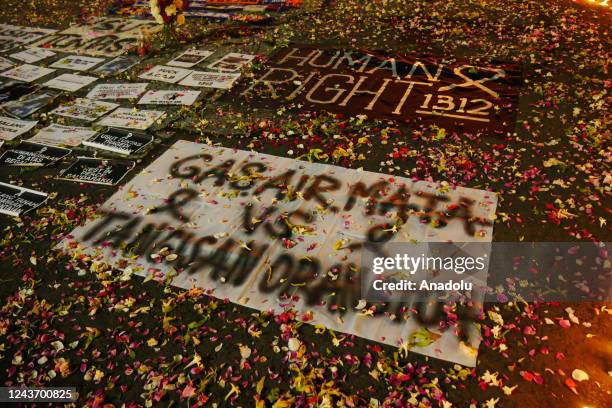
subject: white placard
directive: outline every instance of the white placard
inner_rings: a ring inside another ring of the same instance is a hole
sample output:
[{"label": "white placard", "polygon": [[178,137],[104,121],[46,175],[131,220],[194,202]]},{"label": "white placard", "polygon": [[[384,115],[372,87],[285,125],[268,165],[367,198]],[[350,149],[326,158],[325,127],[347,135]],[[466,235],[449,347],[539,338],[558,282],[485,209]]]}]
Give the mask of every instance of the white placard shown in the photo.
[{"label": "white placard", "polygon": [[190,68],[198,64],[204,60],[208,57],[213,54],[213,52],[205,50],[189,49],[174,59],[168,62],[167,65],[172,66]]},{"label": "white placard", "polygon": [[86,96],[91,99],[108,99],[112,100],[121,99],[132,99],[140,97],[146,90],[148,83],[114,83],[110,84],[97,84]]},{"label": "white placard", "polygon": [[196,101],[201,91],[172,91],[162,90],[160,91],[149,91],[141,98],[138,104],[172,105],[183,105],[190,106]]},{"label": "white placard", "polygon": [[236,80],[240,77],[240,73],[207,72],[201,71],[194,71],[179,83],[180,85],[196,87],[206,87],[220,89],[230,89]]},{"label": "white placard", "polygon": [[22,61],[26,63],[35,63],[42,60],[56,55],[54,52],[48,50],[37,48],[29,48],[24,50],[10,55],[11,58],[16,59]]},{"label": "white placard", "polygon": [[66,73],[59,76],[43,84],[45,86],[51,88],[67,91],[73,92],[78,90],[96,81],[97,79],[96,77],[92,77],[80,75]]},{"label": "white placard", "polygon": [[185,77],[193,71],[181,68],[180,68],[157,65],[153,67],[149,70],[139,75],[139,78],[148,80],[152,80],[170,83],[175,83]]},{"label": "white placard", "polygon": [[225,56],[209,65],[208,66],[209,69],[228,72],[235,72],[240,70],[244,66],[252,61],[255,57],[254,55],[235,53],[230,53],[225,55]]},{"label": "white placard", "polygon": [[155,123],[155,121],[163,117],[167,113],[163,111],[149,110],[139,110],[131,108],[119,108],[112,113],[101,120],[97,124],[101,126],[117,127],[122,128],[145,130]]},{"label": "white placard", "polygon": [[104,102],[82,98],[75,100],[73,103],[60,106],[51,112],[56,115],[61,116],[88,121],[93,121],[106,114],[119,106],[118,104],[108,102]]},{"label": "white placard", "polygon": [[[200,287],[210,291],[216,296],[251,308],[281,312],[289,302],[300,314],[312,312],[312,323],[395,346],[406,342],[424,328],[414,316],[402,319],[404,312],[367,314],[356,308],[361,296],[359,268],[362,256],[375,236],[395,228],[384,241],[389,243],[434,242],[491,242],[497,197],[495,193],[399,177],[184,141],[178,141],[101,206],[102,218],[75,229],[61,245],[67,251],[93,255],[121,268],[129,267],[138,274],[145,276],[153,271],[161,271],[155,279],[163,279],[164,272],[177,271],[171,283],[183,288]],[[427,327],[432,333],[431,344],[411,347],[410,351],[470,366],[475,366],[481,335],[473,322],[465,322],[466,343],[456,335],[454,326],[443,328],[433,323]],[[164,246],[176,256],[172,259],[158,253]],[[462,214],[450,210],[455,206],[463,207]],[[399,213],[406,219],[399,224]]]},{"label": "white placard", "polygon": [[42,129],[33,137],[27,141],[54,146],[68,146],[75,147],[81,145],[82,142],[94,136],[97,132],[90,128],[74,126],[68,126],[56,124],[52,124],[49,126]]},{"label": "white placard", "polygon": [[27,132],[33,128],[39,121],[28,121],[20,120],[2,116],[0,116],[0,139],[9,141]]},{"label": "white placard", "polygon": [[105,60],[101,58],[82,56],[72,55],[61,59],[57,61],[51,65],[52,68],[65,69],[79,71],[88,71]]},{"label": "white placard", "polygon": [[2,76],[13,79],[25,82],[33,82],[54,72],[54,69],[46,68],[28,64],[24,64],[13,68],[1,74]]}]

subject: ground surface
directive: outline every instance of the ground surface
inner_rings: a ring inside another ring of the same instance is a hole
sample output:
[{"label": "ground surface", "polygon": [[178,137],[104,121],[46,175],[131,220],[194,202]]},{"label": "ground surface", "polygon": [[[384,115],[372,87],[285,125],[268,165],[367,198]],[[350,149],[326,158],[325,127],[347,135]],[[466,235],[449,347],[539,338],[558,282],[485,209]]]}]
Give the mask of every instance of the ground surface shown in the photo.
[{"label": "ground surface", "polygon": [[[49,250],[116,190],[53,180],[61,165],[37,170],[0,169],[0,180],[57,193],[37,212],[18,220],[0,217],[0,298],[0,378],[5,385],[73,385],[79,393],[79,404],[127,406],[212,403],[219,405],[253,406],[258,401],[279,406],[337,403],[352,406],[383,404],[391,406],[432,405],[523,407],[609,407],[612,387],[611,311],[602,303],[489,305],[477,369],[468,369],[385,346],[312,327],[290,311],[275,317],[206,296],[200,289],[185,291],[136,277],[126,281],[105,266],[58,255]],[[281,44],[290,41],[468,57],[474,62],[499,59],[523,65],[524,80],[515,135],[501,138],[493,135],[470,137],[448,133],[441,141],[437,130],[419,132],[387,123],[360,122],[332,115],[254,111],[254,107],[215,101],[175,113],[162,130],[164,138],[137,166],[144,167],[179,138],[293,157],[308,155],[315,144],[329,154],[325,162],[374,171],[437,180],[500,192],[494,241],[610,241],[610,216],[609,49],[609,11],[565,1],[342,1],[331,8],[308,13],[292,12],[270,25],[229,30],[218,24],[189,23],[185,31],[197,42],[266,55]],[[7,0],[0,9],[0,23],[61,28],[105,13],[105,1],[34,1],[26,3]],[[135,78],[144,67],[167,59],[176,49],[159,50],[123,78]],[[321,135],[317,141],[278,137],[288,128]],[[590,378],[580,383],[571,379],[574,368],[587,372]],[[298,338],[304,347],[293,353],[287,350],[289,338]],[[43,125],[51,118],[40,116]]]}]

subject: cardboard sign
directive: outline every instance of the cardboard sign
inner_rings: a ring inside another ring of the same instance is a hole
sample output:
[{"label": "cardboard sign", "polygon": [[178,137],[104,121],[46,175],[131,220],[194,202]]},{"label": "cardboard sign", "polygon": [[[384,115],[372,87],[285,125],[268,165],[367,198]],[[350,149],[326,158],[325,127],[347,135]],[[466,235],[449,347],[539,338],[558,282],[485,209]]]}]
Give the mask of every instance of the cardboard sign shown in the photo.
[{"label": "cardboard sign", "polygon": [[55,91],[41,91],[30,94],[23,97],[18,100],[5,103],[1,105],[3,111],[4,111],[10,115],[21,119],[25,118],[44,107],[49,106],[62,93]]},{"label": "cardboard sign", "polygon": [[92,99],[109,99],[113,100],[120,99],[132,99],[137,98],[145,92],[148,85],[148,83],[114,83],[112,84],[98,84],[87,94],[87,98]]},{"label": "cardboard sign", "polygon": [[[171,270],[179,271],[171,283],[184,288],[196,286],[211,290],[214,296],[257,309],[281,311],[289,299],[299,313],[312,312],[313,322],[334,330],[397,346],[425,327],[416,318],[388,318],[392,315],[402,316],[404,304],[377,305],[378,312],[369,316],[356,309],[361,297],[360,266],[362,255],[374,245],[417,242],[491,242],[497,197],[494,193],[375,173],[183,141],[178,141],[102,206],[102,218],[75,229],[61,245],[66,250],[97,256],[114,265],[125,261],[137,273],[147,276],[150,267],[160,272],[159,277]],[[426,326],[432,333],[433,343],[410,351],[470,366],[475,365],[480,335],[472,321],[458,322],[468,337],[463,344],[455,333],[455,326],[443,330],[435,320]],[[164,247],[177,256],[174,260],[160,258],[159,250]]]},{"label": "cardboard sign", "polygon": [[201,92],[199,91],[163,91],[149,91],[141,98],[138,104],[168,105],[181,105],[190,106],[196,101]]},{"label": "cardboard sign", "polygon": [[51,65],[52,68],[65,69],[79,71],[87,71],[104,61],[103,58],[90,57],[82,56],[71,55],[61,59],[57,61]]},{"label": "cardboard sign", "polygon": [[33,137],[28,140],[31,142],[35,142],[41,144],[56,146],[68,146],[75,147],[80,145],[83,141],[92,137],[97,132],[89,128],[73,126],[68,126],[56,124],[52,124],[49,126],[42,129]]},{"label": "cardboard sign", "polygon": [[31,130],[39,121],[28,121],[20,120],[2,116],[0,116],[0,139],[8,141],[13,139]]},{"label": "cardboard sign", "polygon": [[126,161],[108,160],[93,158],[80,157],[75,161],[69,167],[61,172],[58,179],[85,183],[108,185],[116,185],[123,179],[128,172],[134,168],[135,163],[131,161]]},{"label": "cardboard sign", "polygon": [[240,77],[241,73],[226,73],[214,72],[194,71],[181,81],[180,85],[196,87],[204,87],[220,89],[230,89],[236,80]]},{"label": "cardboard sign", "polygon": [[103,76],[111,76],[123,72],[132,67],[138,63],[138,59],[123,56],[119,56],[94,69],[93,73]]},{"label": "cardboard sign", "polygon": [[32,43],[33,42],[50,34],[57,32],[57,30],[32,27],[24,27],[5,24],[0,24],[0,52],[5,52],[17,47]]},{"label": "cardboard sign", "polygon": [[24,64],[11,69],[1,74],[2,76],[13,79],[25,82],[33,82],[54,72],[54,69],[40,67],[33,65],[28,64]]},{"label": "cardboard sign", "polygon": [[84,145],[125,155],[131,155],[141,150],[153,141],[153,137],[147,134],[135,132],[123,129],[110,128],[105,131],[99,133],[89,140],[83,142]]},{"label": "cardboard sign", "polygon": [[144,29],[151,33],[158,32],[162,28],[153,21],[112,17],[102,19],[92,25],[73,25],[61,32],[39,40],[33,46],[46,48],[71,53],[114,57],[125,53],[135,46]]},{"label": "cardboard sign", "polygon": [[0,155],[0,166],[45,166],[56,162],[67,156],[71,153],[71,149],[67,149],[28,142],[21,142],[18,147],[6,151]]},{"label": "cardboard sign", "polygon": [[[308,109],[319,109],[351,115],[365,115],[370,118],[394,120],[427,127],[434,125],[453,131],[506,133],[514,130],[518,95],[521,84],[521,75],[517,65],[503,64],[477,67],[465,62],[445,63],[440,59],[394,54],[382,55],[367,51],[348,51],[308,45],[293,45],[279,52],[270,59],[270,65],[257,80],[241,92],[242,96],[258,98],[269,108],[283,106],[290,102],[301,105]],[[232,93],[228,98],[234,99],[238,96]]]},{"label": "cardboard sign", "polygon": [[164,66],[158,65],[143,73],[138,77],[142,79],[159,81],[169,83],[175,83],[188,75],[191,71],[186,69],[171,67]]},{"label": "cardboard sign", "polygon": [[72,92],[76,91],[96,81],[98,79],[95,77],[85,76],[81,75],[71,74],[63,74],[43,84],[45,86],[51,88]]},{"label": "cardboard sign", "polygon": [[35,48],[29,48],[22,51],[10,55],[11,58],[19,60],[29,64],[37,62],[56,55],[54,52],[48,50]]},{"label": "cardboard sign", "polygon": [[86,121],[93,121],[113,110],[120,105],[108,102],[103,102],[81,98],[75,100],[73,103],[60,106],[50,113],[60,116],[63,116]]},{"label": "cardboard sign", "polygon": [[168,62],[166,65],[186,68],[190,68],[198,64],[204,60],[208,57],[213,54],[213,52],[205,50],[189,49],[174,59]]},{"label": "cardboard sign", "polygon": [[26,213],[35,209],[41,205],[47,200],[48,196],[46,193],[40,192],[17,186],[0,182],[0,213],[16,217],[18,217]]},{"label": "cardboard sign", "polygon": [[103,126],[125,128],[145,130],[155,123],[155,121],[164,117],[166,113],[164,111],[148,110],[138,110],[131,108],[119,108],[98,122],[98,125]]},{"label": "cardboard sign", "polygon": [[229,53],[220,59],[207,66],[209,69],[214,70],[230,72],[235,72],[240,70],[244,66],[251,62],[255,57],[254,55],[243,54],[237,53]]}]

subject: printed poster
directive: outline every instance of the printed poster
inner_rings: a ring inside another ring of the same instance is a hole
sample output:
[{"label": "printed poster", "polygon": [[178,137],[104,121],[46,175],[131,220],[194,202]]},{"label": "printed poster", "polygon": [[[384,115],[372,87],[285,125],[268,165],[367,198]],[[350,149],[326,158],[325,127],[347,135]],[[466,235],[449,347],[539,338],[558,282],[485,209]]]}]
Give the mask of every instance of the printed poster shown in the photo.
[{"label": "printed poster", "polygon": [[0,166],[15,166],[36,167],[48,165],[56,162],[67,156],[71,153],[71,150],[69,149],[22,141],[17,147],[7,150],[0,155]]},{"label": "printed poster", "polygon": [[148,91],[140,100],[137,104],[166,105],[181,105],[190,106],[196,101],[201,92],[199,91],[172,91],[162,90],[160,91]]},{"label": "printed poster", "polygon": [[186,68],[190,68],[200,63],[208,57],[213,54],[213,52],[205,50],[189,49],[174,59],[168,62],[167,65]]},{"label": "printed poster", "polygon": [[43,84],[43,86],[56,89],[72,92],[76,91],[96,81],[98,79],[94,77],[65,73]]},{"label": "printed poster", "polygon": [[158,120],[165,116],[166,112],[154,110],[139,110],[132,108],[119,108],[98,122],[97,124],[102,126],[137,129],[141,130],[145,130],[154,124]]},{"label": "printed poster", "polygon": [[56,146],[66,146],[75,147],[80,145],[83,141],[92,137],[97,133],[93,129],[84,127],[60,125],[55,123],[42,129],[33,137],[28,140],[31,142],[47,145]]},{"label": "printed poster", "polygon": [[135,163],[131,161],[108,160],[95,158],[79,157],[66,169],[60,172],[58,179],[84,183],[107,185],[112,186],[118,184],[125,176],[128,172],[134,168]]},{"label": "printed poster", "polygon": [[105,60],[102,58],[90,57],[84,56],[72,55],[61,59],[57,61],[51,65],[52,68],[65,69],[79,71],[88,71]]},{"label": "printed poster", "polygon": [[175,83],[187,76],[191,71],[186,69],[180,68],[157,65],[139,75],[139,78],[148,80],[152,80],[164,82],[169,83]]},{"label": "printed poster", "polygon": [[238,80],[241,74],[239,73],[206,72],[202,71],[194,71],[179,83],[181,85],[195,87],[203,87],[221,89],[230,89],[236,80]]},{"label": "printed poster", "polygon": [[87,98],[92,99],[108,99],[112,100],[123,99],[134,99],[140,97],[146,90],[148,83],[114,83],[110,84],[98,84],[87,94]]},{"label": "printed poster", "polygon": [[9,141],[31,130],[39,121],[28,121],[20,120],[2,116],[0,116],[0,139],[2,140]]},{"label": "printed poster", "polygon": [[80,98],[71,103],[61,106],[50,112],[59,116],[63,116],[86,121],[93,121],[97,119],[118,107],[119,105],[114,103],[91,100],[83,98]]},{"label": "printed poster", "polygon": [[28,48],[24,50],[10,55],[11,58],[16,59],[29,64],[35,63],[56,55],[54,52],[48,50],[36,48]]},{"label": "printed poster", "polygon": [[94,70],[93,73],[98,75],[105,76],[111,76],[125,71],[137,64],[138,60],[136,58],[121,56],[119,56],[103,64]]},{"label": "printed poster", "polygon": [[53,91],[40,91],[25,96],[17,100],[7,102],[1,105],[2,110],[12,116],[22,119],[27,117],[39,110],[52,104],[57,97],[61,95],[61,92]]},{"label": "printed poster", "polygon": [[9,78],[25,82],[31,82],[35,81],[52,73],[55,72],[55,69],[46,68],[28,64],[24,64],[13,68],[1,74],[0,75]]}]

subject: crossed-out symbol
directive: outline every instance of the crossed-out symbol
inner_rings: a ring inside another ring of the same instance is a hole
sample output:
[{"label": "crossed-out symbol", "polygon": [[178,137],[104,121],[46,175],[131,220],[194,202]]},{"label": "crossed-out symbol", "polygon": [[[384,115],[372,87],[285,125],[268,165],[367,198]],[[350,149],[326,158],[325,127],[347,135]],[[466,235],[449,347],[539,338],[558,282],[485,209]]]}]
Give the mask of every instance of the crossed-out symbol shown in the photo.
[{"label": "crossed-out symbol", "polygon": [[[494,81],[507,75],[503,69],[487,68],[479,68],[469,65],[463,65],[454,69],[453,73],[465,81],[466,82],[459,84],[453,84],[439,88],[439,92],[447,91],[458,87],[465,88],[473,86],[496,98],[499,98],[499,94],[482,84],[489,81]],[[475,80],[469,77],[462,72],[466,69],[477,69],[490,71],[495,73],[493,76]]]}]

